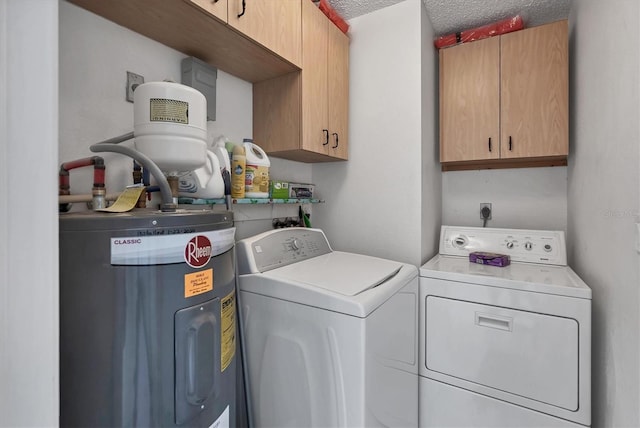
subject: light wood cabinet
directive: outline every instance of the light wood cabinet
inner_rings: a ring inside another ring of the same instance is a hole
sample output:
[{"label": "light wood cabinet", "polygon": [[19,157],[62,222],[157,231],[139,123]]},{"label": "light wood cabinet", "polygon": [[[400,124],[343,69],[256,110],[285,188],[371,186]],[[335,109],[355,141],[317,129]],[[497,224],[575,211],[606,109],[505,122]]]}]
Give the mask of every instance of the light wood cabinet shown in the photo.
[{"label": "light wood cabinet", "polygon": [[546,156],[568,156],[568,28],[566,20],[555,23],[501,36],[501,110],[502,132],[501,141],[505,150],[501,152],[503,158],[537,157]]},{"label": "light wood cabinet", "polygon": [[565,165],[568,152],[568,31],[566,20],[440,50],[440,157],[444,170],[457,169],[557,165]]},{"label": "light wood cabinet", "polygon": [[302,0],[302,71],[278,78],[254,84],[254,102],[253,106],[254,128],[254,141],[271,156],[306,162],[317,162],[343,160],[348,159],[348,119],[349,39],[310,1]]},{"label": "light wood cabinet", "polygon": [[[244,0],[253,8],[257,3],[262,8],[259,19],[264,19],[263,25],[264,33],[276,34],[275,39],[288,42],[281,45],[266,38],[258,40],[234,27],[234,19],[227,25],[227,17],[233,14],[239,0],[156,0],[68,0],[73,3],[98,15],[188,55],[193,56],[221,70],[250,82],[259,82],[300,70],[299,48],[294,47],[288,50],[287,43],[300,44],[300,0]],[[247,10],[244,17],[257,16],[252,10]],[[253,36],[260,37],[260,33],[253,32]],[[285,11],[297,16],[284,15]],[[298,9],[290,7],[296,4]]]},{"label": "light wood cabinet", "polygon": [[499,119],[500,107],[500,42],[498,36],[474,42],[440,50],[440,161],[445,162],[496,159],[500,158],[500,123]]},{"label": "light wood cabinet", "polygon": [[328,69],[327,102],[329,130],[331,134],[330,139],[329,155],[339,159],[348,160],[348,139],[349,79],[349,38],[330,21],[328,30],[329,38],[327,62]]},{"label": "light wood cabinet", "polygon": [[228,0],[187,0],[223,22],[227,23]]},{"label": "light wood cabinet", "polygon": [[255,41],[296,65],[301,65],[301,0],[268,0],[218,0],[222,1],[228,1],[228,24]]}]

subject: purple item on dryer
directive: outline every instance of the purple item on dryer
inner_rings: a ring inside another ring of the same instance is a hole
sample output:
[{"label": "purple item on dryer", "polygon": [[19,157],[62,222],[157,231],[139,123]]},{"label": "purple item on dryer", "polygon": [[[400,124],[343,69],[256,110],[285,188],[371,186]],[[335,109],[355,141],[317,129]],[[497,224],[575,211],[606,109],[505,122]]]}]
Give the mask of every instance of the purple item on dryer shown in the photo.
[{"label": "purple item on dryer", "polygon": [[484,252],[470,252],[469,255],[469,261],[473,263],[500,267],[504,267],[510,265],[510,256],[496,253]]}]

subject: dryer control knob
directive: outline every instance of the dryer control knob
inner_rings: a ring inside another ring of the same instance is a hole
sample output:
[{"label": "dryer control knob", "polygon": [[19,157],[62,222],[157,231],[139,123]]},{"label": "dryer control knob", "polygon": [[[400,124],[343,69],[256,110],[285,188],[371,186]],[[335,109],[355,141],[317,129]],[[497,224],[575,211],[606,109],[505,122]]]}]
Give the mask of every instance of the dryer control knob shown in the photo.
[{"label": "dryer control knob", "polygon": [[509,249],[512,249],[514,247],[514,243],[511,241],[510,241],[506,243],[506,247]]},{"label": "dryer control knob", "polygon": [[452,241],[452,243],[456,248],[460,248],[460,249],[465,247],[468,241],[466,237],[463,235],[459,235],[455,237],[454,237]]},{"label": "dryer control knob", "polygon": [[552,250],[552,246],[549,244],[545,244],[543,248],[545,252],[550,252]]},{"label": "dryer control knob", "polygon": [[524,244],[524,248],[529,251],[533,249],[532,248],[533,244],[529,241]]}]

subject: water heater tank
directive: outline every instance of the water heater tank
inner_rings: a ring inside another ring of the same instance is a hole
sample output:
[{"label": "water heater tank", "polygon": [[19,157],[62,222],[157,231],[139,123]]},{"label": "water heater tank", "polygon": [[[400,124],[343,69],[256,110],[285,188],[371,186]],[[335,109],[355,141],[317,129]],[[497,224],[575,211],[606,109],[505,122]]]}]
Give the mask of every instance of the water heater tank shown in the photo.
[{"label": "water heater tank", "polygon": [[150,210],[135,210],[121,214],[100,213],[91,211],[62,214],[59,220],[60,276],[60,427],[164,427],[197,428],[239,426],[236,417],[236,372],[239,368],[239,344],[237,339],[233,217],[231,212],[214,213],[210,210],[184,210],[168,214]]},{"label": "water heater tank", "polygon": [[134,92],[134,140],[135,148],[155,162],[166,175],[176,175],[195,170],[205,165],[207,159],[206,148],[207,131],[206,100],[202,93],[188,86],[172,82],[149,82],[138,86]]}]

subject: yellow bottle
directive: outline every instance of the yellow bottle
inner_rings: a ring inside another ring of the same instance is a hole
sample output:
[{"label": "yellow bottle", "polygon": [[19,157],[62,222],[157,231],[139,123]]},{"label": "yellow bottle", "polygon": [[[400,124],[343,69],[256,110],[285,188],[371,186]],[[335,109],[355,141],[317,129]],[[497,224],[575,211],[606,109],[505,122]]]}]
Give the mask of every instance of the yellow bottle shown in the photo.
[{"label": "yellow bottle", "polygon": [[233,149],[231,168],[231,194],[232,198],[245,198],[246,162],[245,148],[237,144]]}]

